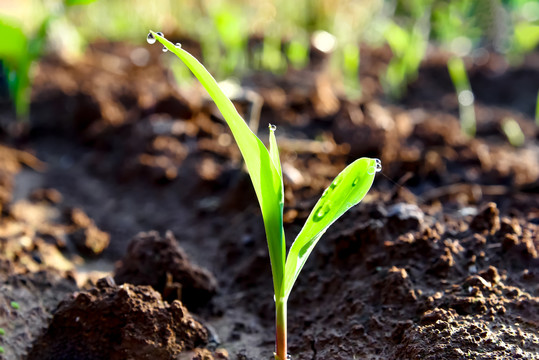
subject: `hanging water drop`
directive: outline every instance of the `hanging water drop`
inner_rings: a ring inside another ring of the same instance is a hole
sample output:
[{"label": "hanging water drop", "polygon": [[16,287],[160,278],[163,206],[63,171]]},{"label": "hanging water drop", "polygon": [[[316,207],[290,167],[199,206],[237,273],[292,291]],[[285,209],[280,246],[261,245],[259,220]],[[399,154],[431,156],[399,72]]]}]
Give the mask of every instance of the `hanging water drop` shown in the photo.
[{"label": "hanging water drop", "polygon": [[161,37],[162,37],[165,35],[161,32],[157,32],[156,34]]},{"label": "hanging water drop", "polygon": [[168,50],[164,45],[162,50],[163,52],[167,52]]},{"label": "hanging water drop", "polygon": [[150,44],[154,44],[156,41],[156,39],[154,35],[150,32],[149,34],[148,32],[147,38],[147,42]]},{"label": "hanging water drop", "polygon": [[376,158],[375,160],[375,164],[376,168],[375,167],[375,172],[381,172],[382,168],[382,165],[381,160]]},{"label": "hanging water drop", "polygon": [[313,221],[316,222],[320,221],[326,214],[330,211],[331,207],[329,203],[329,202],[319,206],[315,213],[315,214],[313,217]]},{"label": "hanging water drop", "polygon": [[269,127],[270,131],[274,132],[275,131],[277,127],[275,125],[269,124]]},{"label": "hanging water drop", "polygon": [[177,48],[181,48],[182,47],[181,43],[176,43],[175,46]]}]

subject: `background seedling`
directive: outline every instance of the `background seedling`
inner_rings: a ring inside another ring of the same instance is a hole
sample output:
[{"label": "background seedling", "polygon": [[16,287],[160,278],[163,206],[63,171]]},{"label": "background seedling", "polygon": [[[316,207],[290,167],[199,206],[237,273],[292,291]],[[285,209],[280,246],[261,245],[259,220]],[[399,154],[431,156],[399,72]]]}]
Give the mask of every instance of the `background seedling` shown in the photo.
[{"label": "background seedling", "polygon": [[379,159],[362,158],[355,161],[343,170],[333,181],[316,204],[286,256],[286,249],[283,225],[283,208],[284,204],[282,172],[277,144],[274,132],[276,128],[270,125],[269,151],[262,142],[249,128],[215,80],[199,61],[178,45],[174,45],[159,34],[152,31],[148,34],[148,43],[154,43],[156,39],[185,63],[206,89],[218,107],[231,130],[245,161],[262,212],[269,250],[276,304],[276,360],[287,360],[287,302],[294,284],[308,257],[326,230],[349,209],[361,201],[372,185],[376,173],[382,169]]},{"label": "background seedling", "polygon": [[384,79],[386,90],[387,93],[394,98],[399,98],[405,93],[407,84],[416,78],[420,63],[423,58],[426,51],[428,38],[419,22],[409,29],[405,29],[392,22],[386,29],[385,36],[390,47],[393,53],[393,57],[388,66]]},{"label": "background seedling", "polygon": [[476,128],[476,124],[474,104],[474,96],[469,82],[464,63],[461,58],[454,57],[449,60],[447,65],[450,76],[456,90],[459,106],[459,111],[462,131],[467,135],[471,137],[475,137]]},{"label": "background seedling", "polygon": [[56,29],[65,36],[69,36],[68,42],[71,49],[76,48],[76,43],[82,48],[82,40],[75,28],[65,21],[66,10],[69,6],[92,3],[96,0],[64,0],[59,6],[50,9],[38,26],[36,31],[29,35],[24,30],[24,24],[6,16],[0,14],[0,32],[2,36],[0,43],[0,61],[5,65],[10,95],[14,103],[17,117],[24,120],[28,117],[30,101],[30,88],[32,81],[31,69],[34,62],[43,56],[46,42],[51,30]]},{"label": "background seedling", "polygon": [[516,120],[512,118],[505,118],[502,122],[502,129],[507,138],[511,145],[518,147],[522,146],[525,142],[525,136],[520,126]]}]

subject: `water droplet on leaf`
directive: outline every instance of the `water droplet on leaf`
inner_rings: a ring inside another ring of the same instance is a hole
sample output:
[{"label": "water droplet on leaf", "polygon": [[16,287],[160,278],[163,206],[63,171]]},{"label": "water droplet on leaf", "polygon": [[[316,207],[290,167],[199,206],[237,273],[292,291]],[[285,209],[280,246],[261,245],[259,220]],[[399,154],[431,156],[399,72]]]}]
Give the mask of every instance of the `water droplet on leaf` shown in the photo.
[{"label": "water droplet on leaf", "polygon": [[269,124],[269,127],[270,131],[274,132],[276,130],[276,126],[271,124]]},{"label": "water droplet on leaf", "polygon": [[328,193],[328,189],[326,189],[323,193],[320,199],[323,199]]},{"label": "water droplet on leaf", "polygon": [[177,48],[181,48],[182,47],[181,43],[176,43],[175,46]]},{"label": "water droplet on leaf", "polygon": [[164,45],[162,50],[163,52],[167,52],[168,50]]},{"label": "water droplet on leaf", "polygon": [[376,172],[376,166],[371,166],[367,169],[367,173],[370,175],[374,175]]},{"label": "water droplet on leaf", "polygon": [[157,32],[156,34],[159,36],[163,37],[165,35],[161,32]]},{"label": "water droplet on leaf", "polygon": [[152,33],[150,33],[152,32],[148,33],[147,38],[147,42],[150,44],[154,44],[156,41],[156,39]]},{"label": "water droplet on leaf", "polygon": [[382,165],[381,160],[376,158],[375,160],[375,164],[376,168],[375,167],[375,172],[380,172],[382,169]]},{"label": "water droplet on leaf", "polygon": [[324,203],[318,207],[313,218],[313,221],[316,222],[320,221],[326,214],[330,211],[331,207],[329,203],[328,201],[328,203]]},{"label": "water droplet on leaf", "polygon": [[342,176],[340,174],[338,177],[334,179],[334,180],[330,186],[330,189],[333,189],[337,187],[338,185],[342,180]]}]

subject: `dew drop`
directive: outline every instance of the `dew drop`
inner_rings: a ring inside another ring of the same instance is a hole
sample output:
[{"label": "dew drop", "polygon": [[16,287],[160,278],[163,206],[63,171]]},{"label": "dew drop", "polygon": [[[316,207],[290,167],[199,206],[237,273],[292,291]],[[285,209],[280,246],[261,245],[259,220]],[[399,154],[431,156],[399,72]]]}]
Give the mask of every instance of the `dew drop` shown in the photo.
[{"label": "dew drop", "polygon": [[162,37],[165,35],[161,32],[157,32],[156,34],[161,37]]},{"label": "dew drop", "polygon": [[370,175],[374,175],[376,172],[376,166],[370,166],[367,171],[368,174]]},{"label": "dew drop", "polygon": [[314,222],[317,222],[323,219],[326,214],[330,211],[331,207],[329,203],[322,203],[324,204],[320,205],[316,211],[314,216],[313,219]]},{"label": "dew drop", "polygon": [[269,127],[270,131],[274,132],[275,131],[277,127],[275,125],[269,124]]},{"label": "dew drop", "polygon": [[162,50],[163,52],[167,52],[168,50],[164,45]]},{"label": "dew drop", "polygon": [[375,159],[375,163],[376,169],[375,167],[375,172],[380,172],[382,169],[382,164],[380,159]]},{"label": "dew drop", "polygon": [[328,193],[328,189],[326,189],[323,193],[320,199],[322,199],[326,197]]},{"label": "dew drop", "polygon": [[152,33],[150,33],[152,32],[148,33],[147,38],[147,42],[150,44],[154,44],[156,41],[156,39]]},{"label": "dew drop", "polygon": [[339,175],[338,177],[334,179],[334,180],[330,186],[330,189],[333,189],[337,187],[338,185],[342,180],[342,176]]},{"label": "dew drop", "polygon": [[176,43],[175,46],[177,48],[181,48],[182,47],[181,43]]}]

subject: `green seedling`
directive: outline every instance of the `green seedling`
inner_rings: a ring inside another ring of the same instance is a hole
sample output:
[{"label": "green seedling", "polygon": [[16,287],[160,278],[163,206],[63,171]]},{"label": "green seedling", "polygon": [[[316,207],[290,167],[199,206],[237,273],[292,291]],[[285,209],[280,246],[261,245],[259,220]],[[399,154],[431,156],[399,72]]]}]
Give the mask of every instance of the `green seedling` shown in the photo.
[{"label": "green seedling", "polygon": [[455,57],[449,59],[447,66],[450,76],[456,90],[458,99],[461,125],[463,132],[470,137],[474,137],[476,130],[476,122],[474,104],[474,97],[466,71],[464,63],[461,58]]},{"label": "green seedling", "polygon": [[161,33],[150,31],[147,40],[151,45],[158,40],[164,47],[180,58],[200,81],[214,101],[230,128],[244,159],[262,212],[268,245],[276,303],[276,343],[275,360],[287,360],[287,302],[294,284],[308,257],[326,230],[349,209],[360,202],[371,187],[376,173],[382,169],[379,159],[362,158],[355,161],[343,170],[333,181],[316,204],[300,232],[291,246],[287,257],[283,223],[283,208],[284,204],[282,171],[275,134],[275,126],[270,125],[269,142],[269,150],[250,129],[231,102],[220,88],[217,82],[199,61],[186,51],[182,49],[180,44],[175,45],[163,37]]},{"label": "green seedling", "polygon": [[309,41],[307,36],[300,37],[290,40],[286,48],[286,52],[287,58],[293,67],[298,69],[302,69],[308,64],[309,60]]},{"label": "green seedling", "polygon": [[515,147],[521,147],[525,142],[525,136],[520,126],[516,120],[512,118],[505,118],[502,122],[502,129],[508,140],[511,145]]},{"label": "green seedling", "polygon": [[393,57],[388,65],[384,79],[384,86],[391,97],[395,98],[399,98],[403,96],[406,90],[407,85],[417,77],[419,67],[426,52],[428,36],[424,33],[419,21],[410,29],[406,29],[392,22],[388,25],[384,34],[385,38],[393,53]]},{"label": "green seedling", "polygon": [[344,83],[348,96],[355,98],[361,98],[361,85],[359,79],[360,57],[360,49],[357,43],[348,43],[343,46],[341,51],[343,60],[343,69]]},{"label": "green seedling", "polygon": [[14,301],[13,300],[10,304],[12,308],[16,310],[20,309],[20,306],[18,302]]},{"label": "green seedling", "polygon": [[64,0],[63,5],[47,14],[35,33],[30,35],[26,34],[23,30],[23,24],[0,14],[0,32],[2,35],[2,40],[0,43],[0,63],[5,64],[9,92],[15,106],[16,115],[19,119],[26,120],[28,117],[30,101],[30,87],[32,82],[31,73],[32,65],[43,55],[48,34],[52,26],[66,15],[66,8],[75,5],[84,4],[88,4],[96,0]]},{"label": "green seedling", "polygon": [[6,335],[5,334],[5,330],[2,328],[0,328],[0,336]]}]

